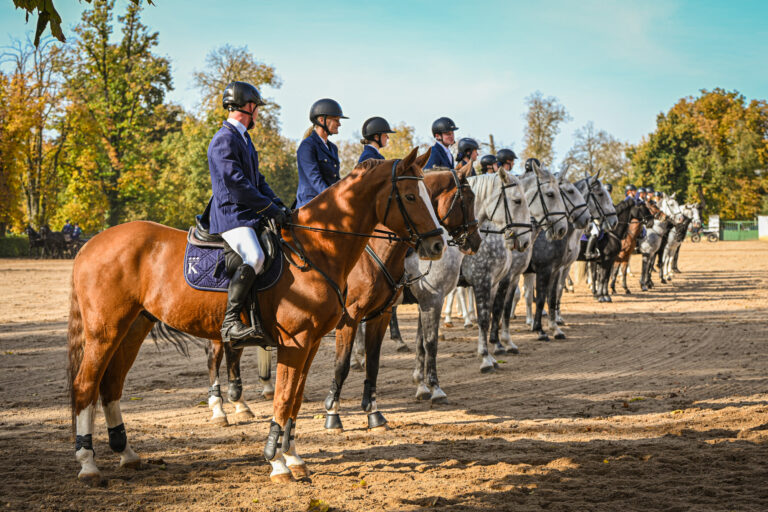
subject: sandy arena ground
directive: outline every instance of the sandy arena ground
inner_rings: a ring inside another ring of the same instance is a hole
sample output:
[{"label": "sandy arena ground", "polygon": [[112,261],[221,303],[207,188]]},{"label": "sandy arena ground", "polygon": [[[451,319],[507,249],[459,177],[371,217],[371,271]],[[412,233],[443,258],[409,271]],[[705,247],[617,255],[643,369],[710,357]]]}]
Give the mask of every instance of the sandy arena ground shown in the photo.
[{"label": "sandy arena ground", "polygon": [[[439,374],[450,402],[436,406],[416,401],[410,379],[415,355],[396,353],[390,340],[385,341],[378,391],[379,405],[393,428],[385,433],[368,434],[365,414],[359,410],[363,374],[352,371],[342,394],[345,434],[324,434],[322,404],[331,380],[334,341],[326,336],[313,366],[298,429],[299,448],[313,472],[311,483],[271,484],[262,452],[272,405],[261,398],[253,353],[243,356],[245,392],[257,419],[222,428],[211,424],[205,402],[208,384],[204,351],[195,347],[189,360],[168,345],[145,343],[127,381],[122,404],[129,441],[146,462],[139,471],[117,469],[118,458],[109,450],[103,416],[99,412],[94,439],[96,460],[108,481],[103,488],[88,488],[78,482],[65,385],[66,327],[71,261],[0,260],[0,483],[0,508],[7,510],[308,510],[311,500],[322,500],[311,510],[364,511],[393,510],[668,510],[768,510],[768,242],[685,243],[679,261],[684,274],[646,294],[638,291],[639,258],[632,259],[631,296],[617,295],[612,304],[596,304],[583,286],[564,298],[567,341],[536,342],[519,317],[512,322],[513,338],[522,354],[501,356],[497,373],[481,375],[475,351],[476,329],[448,328],[439,349]],[[413,347],[415,308],[400,308],[405,341]]]}]

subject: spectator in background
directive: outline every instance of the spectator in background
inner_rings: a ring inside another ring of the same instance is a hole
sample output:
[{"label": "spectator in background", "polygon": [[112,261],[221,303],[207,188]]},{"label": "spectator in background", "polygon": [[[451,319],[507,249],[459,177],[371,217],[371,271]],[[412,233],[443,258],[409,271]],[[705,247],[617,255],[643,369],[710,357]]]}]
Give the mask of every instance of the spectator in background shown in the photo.
[{"label": "spectator in background", "polygon": [[76,222],[72,228],[72,232],[71,235],[73,239],[78,240],[79,240],[80,237],[82,233],[82,230],[77,222]]},{"label": "spectator in background", "polygon": [[67,235],[72,235],[74,228],[69,219],[67,219],[66,222],[61,231],[62,234]]}]

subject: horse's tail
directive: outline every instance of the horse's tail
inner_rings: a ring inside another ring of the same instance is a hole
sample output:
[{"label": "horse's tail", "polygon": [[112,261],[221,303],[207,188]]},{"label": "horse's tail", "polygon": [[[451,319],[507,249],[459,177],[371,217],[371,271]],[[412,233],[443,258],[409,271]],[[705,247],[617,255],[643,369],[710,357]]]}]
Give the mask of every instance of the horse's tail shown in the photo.
[{"label": "horse's tail", "polygon": [[73,278],[71,283],[70,308],[68,322],[68,366],[67,370],[68,384],[68,391],[70,398],[71,408],[72,424],[73,432],[75,428],[75,411],[76,409],[74,387],[74,380],[79,372],[83,357],[83,348],[85,341],[83,332],[84,328],[79,302]]},{"label": "horse's tail", "polygon": [[575,286],[581,283],[584,278],[586,274],[586,262],[582,261],[577,261],[574,266],[574,272],[572,276],[572,280],[574,285]]},{"label": "horse's tail", "polygon": [[189,357],[189,343],[204,348],[207,354],[211,344],[210,340],[206,340],[181,331],[174,328],[163,322],[159,321],[153,325],[150,335],[154,343],[159,347],[158,342],[160,341],[167,342],[173,345],[176,350],[184,356]]}]

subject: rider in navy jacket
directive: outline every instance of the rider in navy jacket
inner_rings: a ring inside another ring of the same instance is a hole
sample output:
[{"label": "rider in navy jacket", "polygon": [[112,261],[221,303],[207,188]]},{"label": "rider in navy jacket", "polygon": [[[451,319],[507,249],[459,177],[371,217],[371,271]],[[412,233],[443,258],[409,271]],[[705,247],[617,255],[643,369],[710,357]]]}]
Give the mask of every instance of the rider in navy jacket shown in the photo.
[{"label": "rider in navy jacket", "polygon": [[241,313],[247,302],[253,284],[265,261],[265,256],[255,229],[264,216],[275,219],[278,225],[285,225],[292,215],[267,184],[258,169],[258,155],[247,132],[254,126],[259,107],[266,104],[258,91],[252,84],[234,81],[224,89],[222,104],[229,112],[227,120],[214,136],[208,148],[208,160],[213,194],[199,222],[214,234],[220,234],[225,243],[225,257],[231,277],[228,289],[226,308],[220,334],[224,343],[232,343],[233,348],[254,344],[262,346],[275,345],[269,334],[263,329],[258,313],[254,317],[254,322],[249,326],[242,322]]},{"label": "rider in navy jacket", "polygon": [[208,158],[212,184],[213,194],[203,216],[203,225],[208,220],[210,234],[222,233],[241,226],[256,227],[264,215],[271,218],[279,214],[283,204],[269,186],[258,168],[258,153],[254,148],[246,131],[243,137],[233,125],[225,121],[210,143],[208,150]]},{"label": "rider in navy jacket", "polygon": [[359,158],[358,163],[371,159],[385,160],[384,156],[378,151],[387,145],[390,133],[397,133],[390,128],[388,121],[381,117],[372,117],[365,121],[362,128],[362,137],[361,142],[364,146],[363,152]]},{"label": "rider in navy jacket", "polygon": [[454,132],[458,129],[450,118],[442,117],[434,121],[432,125],[432,133],[436,140],[427,163],[424,168],[429,169],[433,167],[446,167],[453,170],[454,164],[454,159],[448,148],[454,143]]},{"label": "rider in navy jacket", "polygon": [[296,207],[302,207],[327,188],[340,180],[340,161],[338,155],[338,147],[328,140],[329,135],[337,134],[341,119],[347,119],[342,113],[340,105],[332,99],[320,99],[313,104],[310,111],[310,119],[313,124],[312,132],[300,143],[297,151],[298,183]]}]

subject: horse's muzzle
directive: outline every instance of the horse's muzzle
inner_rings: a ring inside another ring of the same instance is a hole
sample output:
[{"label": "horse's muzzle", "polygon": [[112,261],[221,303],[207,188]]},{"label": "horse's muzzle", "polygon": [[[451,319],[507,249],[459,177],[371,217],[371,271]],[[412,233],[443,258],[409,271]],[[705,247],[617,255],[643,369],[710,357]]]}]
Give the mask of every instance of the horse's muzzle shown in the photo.
[{"label": "horse's muzzle", "polygon": [[423,241],[418,248],[418,254],[420,259],[425,260],[437,260],[441,258],[445,247],[442,236],[434,236],[436,237],[431,237]]}]

